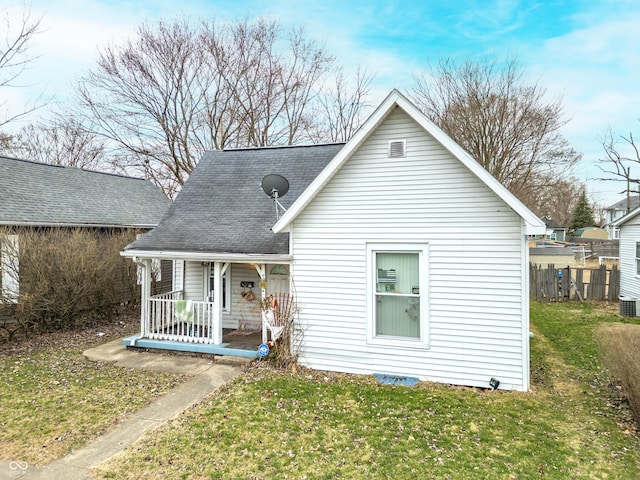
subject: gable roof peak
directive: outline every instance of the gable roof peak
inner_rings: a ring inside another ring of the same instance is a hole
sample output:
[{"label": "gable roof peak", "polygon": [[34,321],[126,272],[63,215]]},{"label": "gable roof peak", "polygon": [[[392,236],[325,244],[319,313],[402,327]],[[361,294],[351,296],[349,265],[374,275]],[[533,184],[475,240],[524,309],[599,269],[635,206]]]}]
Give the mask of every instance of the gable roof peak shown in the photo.
[{"label": "gable roof peak", "polygon": [[330,180],[360,146],[376,129],[396,107],[400,108],[433,137],[447,150],[484,183],[524,220],[528,234],[544,234],[546,230],[545,224],[514,195],[432,121],[398,90],[393,89],[361,126],[329,164],[277,222],[273,227],[273,232],[281,232],[286,230],[294,219],[311,201]]}]

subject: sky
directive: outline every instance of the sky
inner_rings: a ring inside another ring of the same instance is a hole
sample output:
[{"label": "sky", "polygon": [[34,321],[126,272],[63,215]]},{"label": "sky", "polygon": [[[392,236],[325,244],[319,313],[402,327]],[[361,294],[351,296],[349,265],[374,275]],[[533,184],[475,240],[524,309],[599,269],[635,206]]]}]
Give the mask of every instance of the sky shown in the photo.
[{"label": "sky", "polygon": [[[304,27],[308,37],[323,45],[348,70],[360,64],[376,77],[369,101],[377,105],[394,87],[406,93],[415,83],[414,78],[441,59],[517,59],[528,81],[544,88],[550,101],[561,99],[568,122],[560,132],[583,157],[573,174],[586,184],[590,199],[604,207],[622,198],[623,184],[594,180],[603,176],[597,161],[604,158],[603,139],[610,129],[617,138],[632,132],[640,139],[640,2],[636,0],[567,1],[469,0],[387,0],[323,0],[319,1],[279,0],[260,1],[246,0],[31,0],[30,5],[32,17],[41,17],[41,31],[30,46],[29,54],[37,57],[20,79],[21,87],[2,94],[11,109],[34,101],[40,95],[53,98],[51,106],[71,101],[76,80],[94,67],[99,49],[134,38],[138,25],[179,18],[226,21],[265,18],[279,21],[283,27]],[[6,15],[14,27],[23,12],[23,1],[4,0],[0,8],[0,20]],[[47,111],[39,110],[26,120],[36,121]],[[6,23],[0,23],[0,34],[7,31]]]}]

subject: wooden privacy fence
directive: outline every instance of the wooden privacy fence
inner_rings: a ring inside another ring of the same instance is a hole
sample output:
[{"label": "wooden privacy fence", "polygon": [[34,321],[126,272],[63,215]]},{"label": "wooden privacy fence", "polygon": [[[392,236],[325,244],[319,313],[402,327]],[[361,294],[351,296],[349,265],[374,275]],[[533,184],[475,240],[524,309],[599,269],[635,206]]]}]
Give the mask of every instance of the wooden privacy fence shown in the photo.
[{"label": "wooden privacy fence", "polygon": [[602,265],[598,268],[557,268],[552,264],[545,267],[530,265],[530,297],[540,302],[561,301],[570,299],[579,300],[600,300],[617,301],[619,294],[620,275],[618,267]]}]

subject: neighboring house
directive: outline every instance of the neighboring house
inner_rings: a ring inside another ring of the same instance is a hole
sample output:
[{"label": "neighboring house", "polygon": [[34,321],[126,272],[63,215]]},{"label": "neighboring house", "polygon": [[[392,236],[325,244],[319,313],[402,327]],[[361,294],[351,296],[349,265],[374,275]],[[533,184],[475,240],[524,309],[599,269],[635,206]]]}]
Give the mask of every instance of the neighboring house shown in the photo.
[{"label": "neighboring house", "polygon": [[640,197],[636,196],[630,196],[628,199],[626,198],[615,203],[605,209],[605,224],[603,228],[607,231],[609,239],[619,239],[619,228],[614,227],[614,223],[631,211],[640,206]]},{"label": "neighboring house", "polygon": [[[620,290],[621,312],[627,309],[622,306],[629,301],[633,303],[632,314],[628,316],[640,316],[640,206],[618,219],[613,223],[613,227],[620,230],[619,250],[620,278]],[[637,309],[635,303],[638,302]]]},{"label": "neighboring house", "polygon": [[[347,144],[220,151],[205,154],[158,227],[122,251],[144,265],[142,332],[124,342],[144,347],[238,354],[224,328],[261,328],[261,306],[246,300],[248,285],[256,288],[256,294],[291,292],[297,305],[299,363],[315,369],[367,374],[380,373],[454,384],[487,387],[492,377],[500,381],[500,388],[520,390],[529,389],[529,342],[528,235],[544,235],[546,225],[396,90],[392,91]],[[182,275],[173,292],[151,298],[148,291],[149,269],[152,259],[170,259],[182,262]],[[286,210],[279,209],[258,187],[267,174],[279,174],[289,179],[290,191],[278,200]],[[192,309],[188,331],[176,323],[175,305],[186,300]]]},{"label": "neighboring house", "polygon": [[17,256],[20,248],[19,232],[25,229],[34,229],[44,235],[51,228],[115,229],[131,229],[142,233],[156,226],[170,203],[158,188],[146,180],[99,172],[47,164],[0,156],[0,298],[8,302],[17,302],[19,293],[19,265]]},{"label": "neighboring house", "polygon": [[544,216],[542,219],[546,226],[546,231],[545,235],[548,239],[556,241],[564,242],[566,240],[568,228],[563,226],[548,216]]}]

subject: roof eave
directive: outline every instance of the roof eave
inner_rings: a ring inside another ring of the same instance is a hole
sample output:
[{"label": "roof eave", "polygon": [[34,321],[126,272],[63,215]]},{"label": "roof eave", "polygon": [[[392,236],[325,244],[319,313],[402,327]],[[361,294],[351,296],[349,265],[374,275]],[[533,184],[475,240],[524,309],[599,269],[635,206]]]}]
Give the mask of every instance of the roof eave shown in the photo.
[{"label": "roof eave", "polygon": [[156,227],[158,223],[150,224],[127,224],[105,223],[87,223],[65,222],[35,222],[23,221],[19,222],[9,221],[0,221],[0,226],[31,227],[53,227],[76,228],[125,228],[148,229],[152,229]]},{"label": "roof eave", "polygon": [[235,263],[291,263],[293,257],[288,254],[244,254],[217,252],[199,252],[181,251],[159,250],[126,249],[120,252],[122,257],[174,260],[180,260],[200,262],[208,262],[215,261]]}]

